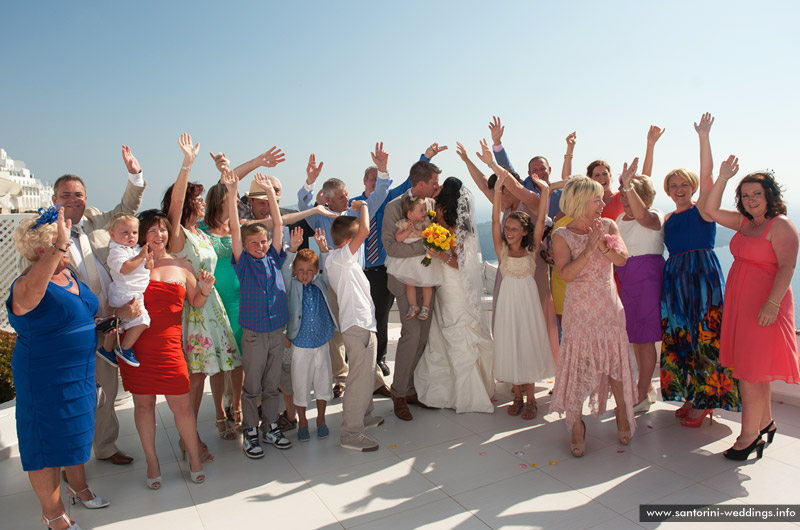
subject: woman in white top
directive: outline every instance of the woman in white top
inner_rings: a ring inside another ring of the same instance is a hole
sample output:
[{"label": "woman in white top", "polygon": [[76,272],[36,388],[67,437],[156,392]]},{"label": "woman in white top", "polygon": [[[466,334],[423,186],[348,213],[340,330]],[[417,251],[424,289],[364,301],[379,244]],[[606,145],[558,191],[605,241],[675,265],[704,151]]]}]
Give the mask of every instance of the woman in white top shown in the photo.
[{"label": "woman in white top", "polygon": [[643,412],[648,410],[656,395],[651,383],[657,357],[655,343],[661,340],[661,294],[665,261],[663,256],[664,248],[663,215],[659,210],[651,208],[655,195],[655,190],[648,175],[635,175],[638,164],[638,157],[629,166],[625,164],[621,178],[620,194],[624,212],[616,220],[623,240],[629,252],[629,257],[625,265],[615,267],[619,283],[620,297],[625,311],[627,336],[633,346],[638,368],[638,401],[633,412]]}]

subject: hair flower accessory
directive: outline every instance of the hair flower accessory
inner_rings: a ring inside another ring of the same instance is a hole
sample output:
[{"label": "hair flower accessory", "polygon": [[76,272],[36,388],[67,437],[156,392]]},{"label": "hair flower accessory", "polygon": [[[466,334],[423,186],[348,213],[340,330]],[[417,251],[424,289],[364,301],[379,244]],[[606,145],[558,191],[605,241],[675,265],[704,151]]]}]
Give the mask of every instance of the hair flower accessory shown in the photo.
[{"label": "hair flower accessory", "polygon": [[63,206],[61,204],[46,208],[39,208],[37,212],[40,216],[37,220],[35,224],[31,228],[31,230],[34,230],[41,226],[51,224],[58,219],[58,215],[59,207]]},{"label": "hair flower accessory", "polygon": [[605,234],[606,243],[608,247],[616,252],[621,252],[623,248],[619,240],[615,235],[609,234]]}]

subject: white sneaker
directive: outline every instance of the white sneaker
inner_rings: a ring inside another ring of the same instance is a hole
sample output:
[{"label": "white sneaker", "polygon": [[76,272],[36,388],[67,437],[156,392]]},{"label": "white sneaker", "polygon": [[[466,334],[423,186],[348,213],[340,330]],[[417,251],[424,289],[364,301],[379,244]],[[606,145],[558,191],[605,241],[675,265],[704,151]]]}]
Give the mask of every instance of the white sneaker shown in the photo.
[{"label": "white sneaker", "polygon": [[379,447],[379,444],[366,435],[361,433],[350,436],[342,436],[340,444],[343,448],[349,449],[361,452],[370,452],[377,451]]},{"label": "white sneaker", "polygon": [[243,450],[248,457],[255,459],[262,458],[264,454],[263,450],[260,446],[259,442],[258,431],[256,427],[251,427],[243,431]]},{"label": "white sneaker", "polygon": [[280,449],[288,449],[292,447],[292,444],[290,440],[284,436],[277,423],[272,423],[268,432],[262,432],[262,441],[265,443],[269,443]]}]

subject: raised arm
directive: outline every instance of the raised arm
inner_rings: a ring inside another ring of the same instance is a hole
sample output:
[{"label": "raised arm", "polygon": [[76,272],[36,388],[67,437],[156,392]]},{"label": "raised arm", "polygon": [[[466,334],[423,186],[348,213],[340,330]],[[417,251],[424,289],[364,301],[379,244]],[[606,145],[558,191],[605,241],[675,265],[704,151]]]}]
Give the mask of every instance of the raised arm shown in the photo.
[{"label": "raised arm", "polygon": [[539,188],[541,195],[541,206],[537,211],[537,217],[534,229],[534,247],[537,252],[541,245],[542,238],[544,233],[547,215],[547,205],[549,201],[550,187],[546,182],[540,179],[536,175],[532,175],[532,179],[535,185]]},{"label": "raised arm", "polygon": [[64,218],[63,206],[58,208],[57,227],[57,237],[53,245],[45,248],[39,255],[39,260],[32,265],[25,275],[16,280],[13,286],[12,298],[12,310],[15,315],[20,316],[26,314],[36,308],[46,293],[48,285],[70,243],[70,235],[71,221]]},{"label": "raised arm", "polygon": [[241,229],[239,222],[237,203],[238,197],[238,184],[239,180],[229,169],[223,172],[221,180],[227,190],[226,205],[229,215],[229,224],[231,235],[232,251],[235,263],[239,263],[243,248],[241,236]]},{"label": "raised arm", "polygon": [[375,152],[371,153],[371,157],[378,171],[377,179],[375,188],[366,200],[371,217],[374,217],[378,210],[384,202],[387,196],[392,181],[389,177],[388,170],[388,152],[384,151],[383,142],[376,142]]},{"label": "raised arm", "polygon": [[566,137],[566,143],[567,145],[562,166],[561,180],[567,180],[572,174],[572,169],[573,153],[577,139],[577,136],[575,130]]},{"label": "raised arm", "polygon": [[254,176],[254,182],[265,191],[269,203],[270,211],[270,218],[272,222],[272,245],[279,254],[282,250],[283,240],[283,222],[272,183],[268,176],[257,172]]},{"label": "raised arm", "polygon": [[498,257],[498,264],[503,244],[501,214],[502,206],[502,186],[506,178],[507,173],[503,172],[502,176],[499,175],[493,191],[492,224],[492,235],[495,252]]},{"label": "raised arm", "polygon": [[503,146],[501,141],[504,132],[504,128],[499,117],[493,116],[492,120],[489,124],[490,134],[493,142],[492,149],[494,153],[496,161],[498,164],[513,171],[515,171],[508,156],[506,151]]},{"label": "raised arm", "polygon": [[185,274],[186,286],[186,296],[190,305],[196,308],[200,308],[204,306],[212,292],[215,281],[214,276],[208,271],[204,270],[200,270],[196,277],[190,264],[184,261],[183,266]]},{"label": "raised arm", "polygon": [[656,231],[661,230],[661,222],[659,217],[656,213],[649,210],[644,203],[633,185],[633,180],[636,175],[636,170],[638,166],[638,157],[631,162],[630,167],[626,162],[623,166],[623,171],[620,178],[622,183],[621,191],[625,196],[635,219],[643,227]]},{"label": "raised arm", "polygon": [[705,216],[721,225],[734,230],[739,230],[744,217],[738,210],[721,209],[721,203],[722,197],[728,180],[737,174],[739,168],[738,159],[734,155],[730,155],[727,160],[722,162],[719,176],[713,185],[706,201],[703,212]]},{"label": "raised arm", "polygon": [[656,143],[665,131],[665,128],[660,128],[654,125],[651,125],[648,132],[646,152],[643,164],[642,173],[645,175],[652,177],[652,172],[654,148]]},{"label": "raised arm", "polygon": [[[269,168],[274,167],[278,164],[285,161],[285,155],[282,150],[274,146],[272,148],[258,156],[236,167],[234,170],[235,177],[240,180],[248,174],[259,167],[265,167]],[[217,158],[212,154],[212,159],[213,157],[217,163]]]},{"label": "raised arm", "polygon": [[189,175],[194,162],[199,151],[199,143],[193,146],[191,137],[188,133],[183,133],[178,140],[179,145],[184,157],[183,163],[173,188],[171,198],[169,210],[167,213],[168,218],[172,227],[172,231],[169,236],[171,244],[170,247],[171,252],[178,253],[183,250],[185,242],[185,235],[182,228],[181,221],[182,214],[188,182]]},{"label": "raised arm", "polygon": [[322,170],[324,162],[320,162],[317,164],[315,155],[313,152],[309,157],[309,159],[306,170],[307,176],[305,183],[298,191],[298,210],[303,211],[313,208],[315,198],[314,185]]},{"label": "raised arm", "polygon": [[709,136],[710,129],[715,119],[709,113],[705,113],[701,118],[699,125],[695,122],[694,127],[698,134],[700,143],[700,160],[699,193],[696,205],[702,217],[707,221],[712,221],[704,212],[707,199],[713,185],[713,161]]},{"label": "raised arm", "polygon": [[353,201],[354,203],[353,209],[356,210],[356,205],[359,213],[359,228],[354,238],[350,241],[349,246],[350,252],[355,255],[368,236],[370,228],[370,216],[368,207],[366,201]]},{"label": "raised arm", "polygon": [[494,201],[494,196],[493,191],[489,188],[488,179],[469,158],[463,145],[459,142],[456,142],[458,155],[466,165],[469,173],[473,180],[480,190],[490,201]]},{"label": "raised arm", "polygon": [[[540,197],[526,188],[507,172],[508,171],[492,159],[492,154],[485,139],[481,141],[481,153],[476,153],[480,160],[487,164],[495,173],[499,179],[501,173],[505,173],[509,177],[505,179],[505,185],[508,189],[510,193],[528,207],[531,212],[539,210]],[[497,182],[494,186],[497,187]],[[493,202],[495,197],[492,197]]]},{"label": "raised arm", "polygon": [[122,149],[122,155],[123,161],[129,174],[127,186],[119,203],[112,209],[108,211],[99,213],[93,209],[87,209],[86,215],[92,217],[95,227],[99,228],[104,227],[116,216],[120,214],[134,215],[141,205],[144,191],[146,185],[143,179],[141,166],[135,156],[133,155],[129,146],[123,144]]}]

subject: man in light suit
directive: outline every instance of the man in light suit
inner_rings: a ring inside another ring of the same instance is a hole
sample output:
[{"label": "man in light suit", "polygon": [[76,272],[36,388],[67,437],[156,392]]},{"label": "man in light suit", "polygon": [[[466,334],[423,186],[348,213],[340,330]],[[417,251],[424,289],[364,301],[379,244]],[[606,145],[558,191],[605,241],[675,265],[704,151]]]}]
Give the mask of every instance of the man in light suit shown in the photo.
[{"label": "man in light suit", "polygon": [[[397,345],[393,383],[391,389],[395,415],[402,420],[409,421],[413,419],[408,407],[408,403],[422,405],[417,398],[413,379],[416,366],[424,350],[427,341],[432,319],[423,320],[402,318],[400,338]],[[410,176],[411,187],[409,191],[389,202],[385,207],[381,232],[381,239],[387,255],[401,258],[425,255],[427,250],[420,240],[411,244],[396,241],[396,223],[402,217],[402,200],[407,195],[426,198],[427,209],[434,209],[433,197],[438,194],[440,169],[435,165],[422,159],[411,167]],[[388,288],[396,299],[400,315],[406,315],[409,307],[405,285],[389,273],[388,278]],[[418,288],[418,299],[421,299],[421,288]]]},{"label": "man in light suit", "polygon": [[[107,294],[111,281],[106,262],[109,252],[110,237],[105,227],[114,216],[120,214],[134,214],[141,204],[145,184],[139,164],[127,145],[122,147],[122,156],[129,173],[127,187],[119,204],[107,213],[86,205],[87,195],[85,186],[80,177],[68,174],[59,177],[54,185],[53,205],[64,205],[64,216],[72,222],[72,244],[69,249],[71,263],[70,267],[80,280],[91,288],[92,292],[97,295],[100,303],[97,316],[102,317],[112,315],[107,303]],[[94,440],[93,444],[96,458],[120,465],[132,462],[133,458],[118,449],[116,443],[119,433],[119,424],[113,407],[118,389],[118,369],[98,356],[96,367],[96,380],[105,392],[107,400],[105,405],[97,409]],[[133,300],[124,307],[112,311],[118,316],[131,319],[142,312],[139,303]],[[97,343],[102,346],[102,339]]]}]

